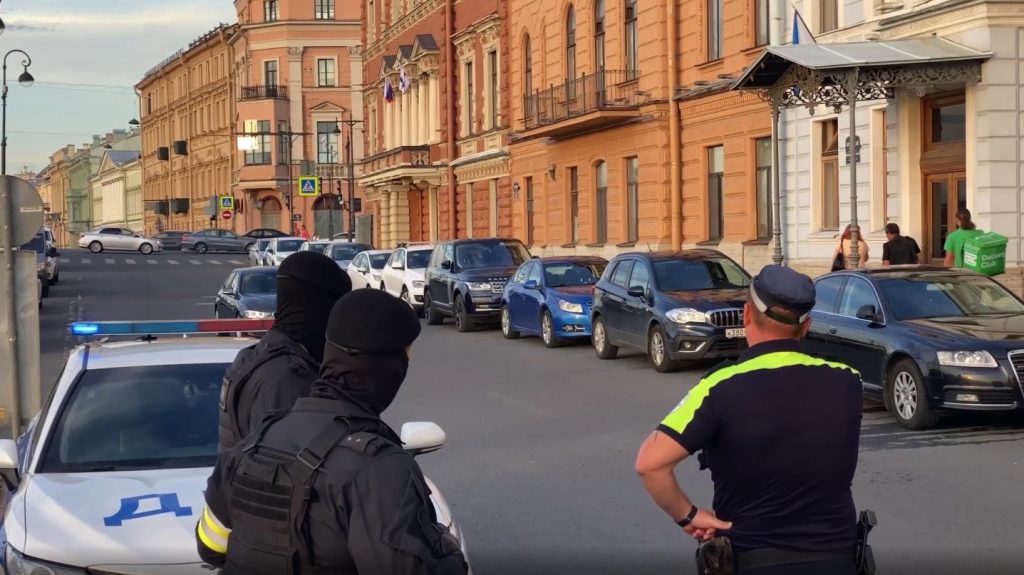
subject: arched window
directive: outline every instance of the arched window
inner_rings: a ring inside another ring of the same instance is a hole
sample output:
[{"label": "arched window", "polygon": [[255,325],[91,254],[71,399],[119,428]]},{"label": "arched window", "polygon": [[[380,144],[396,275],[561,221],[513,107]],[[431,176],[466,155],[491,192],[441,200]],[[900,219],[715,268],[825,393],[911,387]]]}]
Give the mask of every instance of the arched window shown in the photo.
[{"label": "arched window", "polygon": [[605,13],[604,0],[595,0],[595,30],[594,34],[595,54],[595,71],[599,72],[605,69]]},{"label": "arched window", "polygon": [[568,9],[566,20],[566,41],[565,68],[567,91],[567,95],[568,99],[575,99],[575,86],[573,82],[576,76],[576,19],[574,7],[571,4]]},{"label": "arched window", "polygon": [[607,240],[608,218],[608,179],[607,166],[606,162],[602,160],[595,165],[595,181],[596,235],[595,239],[596,243],[605,243]]},{"label": "arched window", "polygon": [[524,36],[522,47],[523,53],[523,76],[524,95],[529,96],[532,92],[532,48],[530,36],[528,34]]},{"label": "arched window", "polygon": [[627,80],[632,80],[637,77],[638,59],[637,17],[637,0],[625,0],[625,52],[626,56],[625,63]]},{"label": "arched window", "polygon": [[282,206],[279,200],[273,196],[267,196],[262,201],[260,212],[260,227],[280,230],[281,223]]}]

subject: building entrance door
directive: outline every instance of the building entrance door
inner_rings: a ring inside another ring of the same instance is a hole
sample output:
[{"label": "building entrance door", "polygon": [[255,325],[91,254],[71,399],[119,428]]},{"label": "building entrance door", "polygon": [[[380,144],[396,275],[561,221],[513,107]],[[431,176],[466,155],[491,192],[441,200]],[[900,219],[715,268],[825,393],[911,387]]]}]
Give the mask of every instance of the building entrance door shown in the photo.
[{"label": "building entrance door", "polygon": [[925,179],[925,207],[926,237],[922,249],[924,253],[923,262],[942,263],[945,253],[943,248],[947,236],[956,229],[956,211],[967,207],[966,196],[966,174],[962,172],[947,172],[927,175]]}]

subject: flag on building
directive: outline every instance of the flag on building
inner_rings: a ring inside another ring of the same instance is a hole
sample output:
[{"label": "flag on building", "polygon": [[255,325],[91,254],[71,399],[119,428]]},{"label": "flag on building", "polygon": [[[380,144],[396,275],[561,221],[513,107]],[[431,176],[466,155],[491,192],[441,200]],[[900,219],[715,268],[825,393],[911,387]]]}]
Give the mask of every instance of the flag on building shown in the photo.
[{"label": "flag on building", "polygon": [[798,10],[794,9],[794,14],[792,28],[792,44],[796,45],[801,44],[816,44],[816,41],[809,28],[801,16]]},{"label": "flag on building", "polygon": [[394,92],[389,79],[386,75],[384,78],[383,92],[383,96],[386,103],[392,103],[394,99]]},{"label": "flag on building", "polygon": [[404,67],[403,66],[400,70],[399,80],[398,84],[398,88],[401,93],[406,93],[410,86],[410,81],[408,76]]}]

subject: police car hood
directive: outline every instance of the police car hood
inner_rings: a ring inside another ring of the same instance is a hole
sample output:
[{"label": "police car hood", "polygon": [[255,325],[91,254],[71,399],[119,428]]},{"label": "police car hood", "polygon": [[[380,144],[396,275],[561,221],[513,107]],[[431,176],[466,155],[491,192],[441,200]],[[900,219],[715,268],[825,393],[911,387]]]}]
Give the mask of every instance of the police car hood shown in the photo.
[{"label": "police car hood", "polygon": [[[39,474],[32,476],[23,504],[27,540],[18,542],[12,534],[10,541],[27,556],[64,564],[86,567],[106,566],[196,564],[200,562],[194,535],[195,526],[204,508],[204,491],[211,468],[63,474]],[[146,573],[183,573],[180,568],[145,569]],[[136,571],[114,568],[107,571],[131,574]]]}]

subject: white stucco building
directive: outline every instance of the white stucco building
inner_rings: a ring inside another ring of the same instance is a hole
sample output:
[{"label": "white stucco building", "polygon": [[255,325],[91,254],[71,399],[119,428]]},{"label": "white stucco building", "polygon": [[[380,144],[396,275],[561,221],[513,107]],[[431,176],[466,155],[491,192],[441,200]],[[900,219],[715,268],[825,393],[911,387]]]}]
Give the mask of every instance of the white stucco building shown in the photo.
[{"label": "white stucco building", "polygon": [[93,192],[93,215],[97,226],[112,226],[128,228],[142,234],[144,226],[144,219],[142,189],[142,173],[139,150],[105,150],[97,174],[91,181]]}]

